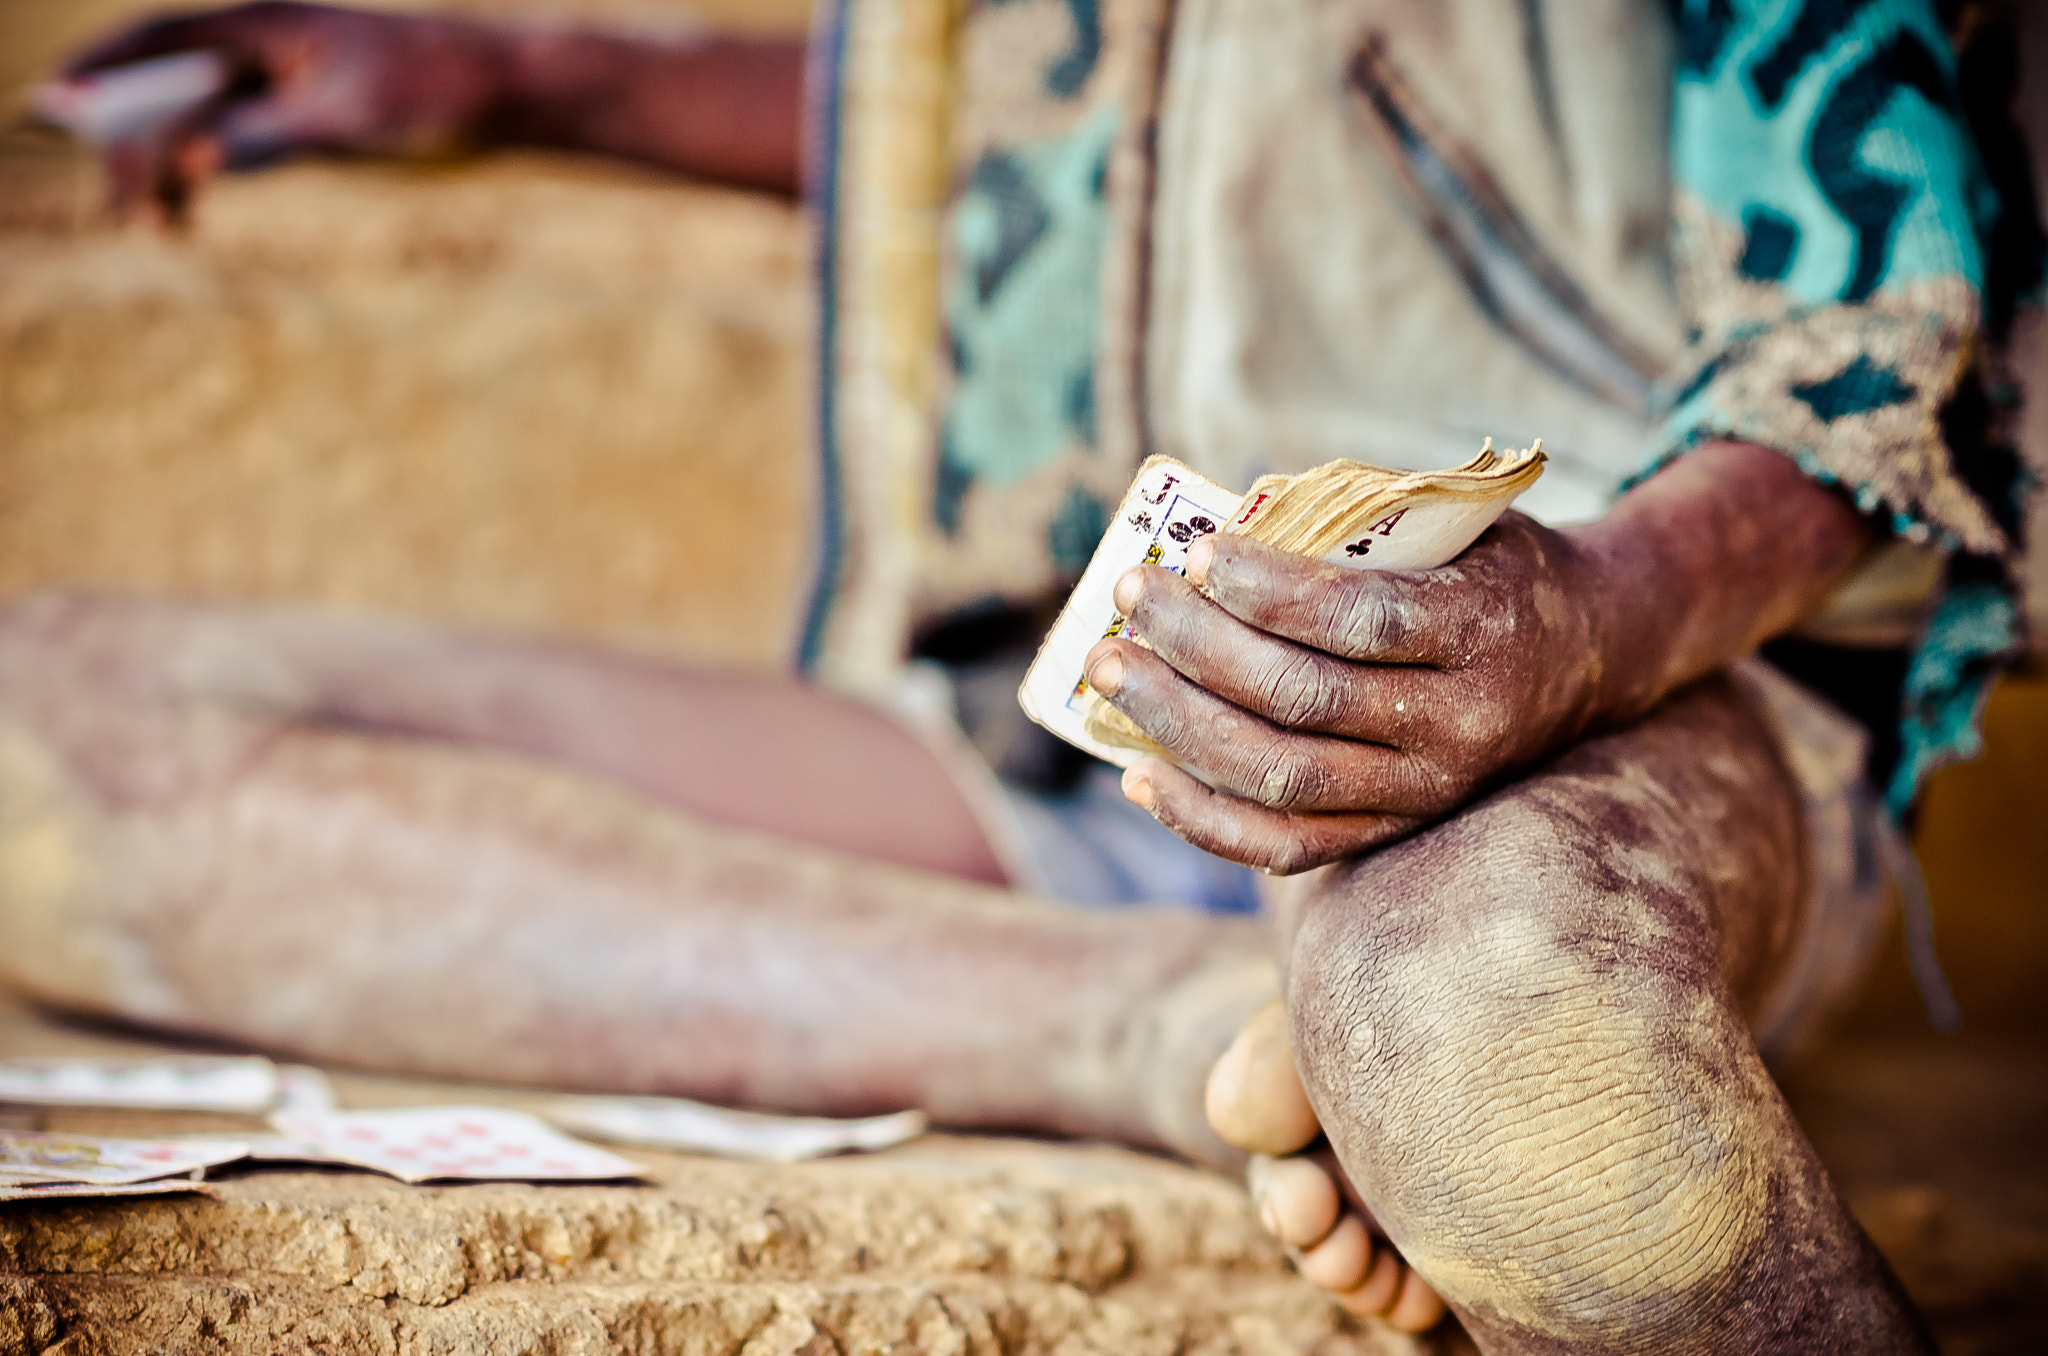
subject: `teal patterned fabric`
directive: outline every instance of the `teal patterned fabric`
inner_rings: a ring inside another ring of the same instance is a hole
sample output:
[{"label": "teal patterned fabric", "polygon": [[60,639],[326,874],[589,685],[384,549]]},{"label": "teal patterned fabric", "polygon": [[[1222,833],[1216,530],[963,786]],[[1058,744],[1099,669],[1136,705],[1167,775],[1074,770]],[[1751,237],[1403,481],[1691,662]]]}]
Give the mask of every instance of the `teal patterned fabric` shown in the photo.
[{"label": "teal patterned fabric", "polygon": [[1950,583],[1939,598],[1911,658],[1902,699],[1903,750],[1886,796],[1896,811],[1910,803],[1925,775],[1947,757],[1972,757],[1982,749],[1976,722],[1983,692],[1997,673],[1997,661],[2013,652],[2018,638],[2018,610],[2013,589],[2002,581]]},{"label": "teal patterned fabric", "polygon": [[1955,112],[1953,56],[1930,3],[1900,0],[1710,0],[1689,6],[1676,97],[1672,164],[1678,187],[1745,232],[1738,270],[1746,279],[1773,284],[1789,307],[1865,301],[1876,291],[1952,274],[1981,289],[1984,274],[1978,233],[1997,213],[1996,196],[1978,174],[1968,135]]},{"label": "teal patterned fabric", "polygon": [[1988,254],[2004,213],[1973,146],[1949,39],[1928,0],[1686,0],[1680,10],[1680,59],[1673,122],[1674,267],[1695,333],[1685,376],[1674,384],[1655,466],[1710,438],[1742,438],[1780,449],[1822,482],[1842,485],[1860,508],[1895,535],[1948,556],[1944,587],[1929,606],[1908,667],[1888,803],[1902,813],[1935,766],[1978,751],[1977,719],[1991,680],[2022,643],[2014,570],[2019,556],[2021,469],[2002,428],[1995,382],[1986,382],[1986,320],[1988,282],[2038,281],[2039,264],[1989,277]]},{"label": "teal patterned fabric", "polygon": [[953,210],[952,265],[944,301],[956,384],[942,426],[940,484],[933,511],[941,527],[951,531],[959,495],[948,487],[978,480],[1004,487],[1055,460],[1072,445],[1095,442],[1093,384],[1101,327],[1100,274],[1108,215],[1102,186],[1118,120],[1115,108],[1103,108],[1070,134],[987,153],[977,162]]}]

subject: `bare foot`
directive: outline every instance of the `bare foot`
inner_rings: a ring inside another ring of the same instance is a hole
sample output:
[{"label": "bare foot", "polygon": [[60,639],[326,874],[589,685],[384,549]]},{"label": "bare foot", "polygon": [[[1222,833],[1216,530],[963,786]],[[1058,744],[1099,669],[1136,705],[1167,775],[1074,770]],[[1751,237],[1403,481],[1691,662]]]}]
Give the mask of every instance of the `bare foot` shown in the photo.
[{"label": "bare foot", "polygon": [[1399,1330],[1420,1333],[1440,1322],[1446,1310],[1432,1287],[1408,1266],[1377,1231],[1328,1150],[1310,1151],[1323,1134],[1298,1075],[1285,1012],[1277,1001],[1258,1011],[1213,1069],[1206,1092],[1210,1127],[1226,1142],[1253,1154],[1246,1177],[1263,1226],[1287,1248],[1301,1274],[1353,1314],[1379,1316]]}]

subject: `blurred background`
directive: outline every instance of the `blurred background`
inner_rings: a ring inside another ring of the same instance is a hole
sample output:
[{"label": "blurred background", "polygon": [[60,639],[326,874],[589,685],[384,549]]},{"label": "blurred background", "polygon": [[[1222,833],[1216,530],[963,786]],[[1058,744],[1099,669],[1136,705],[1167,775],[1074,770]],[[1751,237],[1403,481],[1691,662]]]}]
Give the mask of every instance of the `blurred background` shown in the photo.
[{"label": "blurred background", "polygon": [[[21,95],[78,44],[156,6],[134,0],[0,0],[0,545],[0,597],[48,583],[323,601],[478,625],[565,634],[733,668],[785,668],[791,659],[811,557],[810,247],[802,211],[781,201],[563,156],[507,155],[436,167],[304,163],[213,183],[186,234],[108,220],[92,155],[20,122]],[[1987,717],[1988,756],[1937,776],[1916,824],[1944,960],[1968,1023],[1955,1039],[1930,1034],[1896,943],[1839,1046],[1791,1083],[1795,1101],[1858,1208],[1956,1352],[2048,1350],[2048,682],[2038,661],[2000,687]],[[547,13],[623,25],[715,24],[785,34],[803,30],[806,0],[579,0]],[[435,0],[444,10],[519,14],[525,4]]]},{"label": "blurred background", "polygon": [[[0,11],[0,501],[0,595],[57,580],[135,588],[308,598],[482,624],[568,633],[725,665],[784,666],[791,652],[810,560],[809,246],[800,213],[786,203],[567,157],[509,156],[442,168],[308,164],[223,180],[201,196],[188,236],[104,220],[102,177],[87,151],[20,124],[24,91],[84,42],[162,6],[130,0],[5,0]],[[588,0],[550,7],[549,16],[668,28],[698,22],[781,32],[804,30],[805,0],[715,0],[687,8],[660,0]],[[459,0],[440,10],[525,14],[532,7]]]}]

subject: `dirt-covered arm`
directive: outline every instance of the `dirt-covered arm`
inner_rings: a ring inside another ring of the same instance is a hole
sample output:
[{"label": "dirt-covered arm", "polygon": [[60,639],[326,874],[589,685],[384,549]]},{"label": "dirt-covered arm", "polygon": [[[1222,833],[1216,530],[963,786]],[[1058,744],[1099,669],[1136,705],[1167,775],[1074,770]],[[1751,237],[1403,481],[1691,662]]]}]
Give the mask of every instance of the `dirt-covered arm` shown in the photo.
[{"label": "dirt-covered arm", "polygon": [[1125,775],[1126,792],[1182,836],[1215,853],[1274,871],[1296,871],[1383,844],[1447,814],[1593,730],[1636,719],[1669,694],[1725,665],[1808,614],[1859,559],[1873,534],[1847,497],[1812,480],[1780,454],[1749,443],[1708,445],[1635,488],[1603,521],[1561,532],[1512,513],[1451,565],[1428,571],[1354,571],[1290,555],[1241,537],[1209,537],[1190,550],[1187,580],[1153,566],[1131,571],[1118,586],[1117,602],[1146,644],[1106,639],[1089,656],[1088,681],[1202,778],[1158,759],[1142,760]]}]

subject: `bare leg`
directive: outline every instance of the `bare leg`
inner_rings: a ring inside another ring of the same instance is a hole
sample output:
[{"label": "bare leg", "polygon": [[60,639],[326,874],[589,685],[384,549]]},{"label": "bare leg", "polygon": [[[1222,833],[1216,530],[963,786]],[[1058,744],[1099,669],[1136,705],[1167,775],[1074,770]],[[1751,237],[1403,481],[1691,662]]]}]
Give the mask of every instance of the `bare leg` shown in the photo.
[{"label": "bare leg", "polygon": [[1633,730],[1592,741],[1450,821],[1383,852],[1325,873],[1308,892],[1292,947],[1286,988],[1294,1038],[1308,1095],[1360,1197],[1408,1262],[1441,1293],[1487,1352],[1900,1352],[1932,1349],[1890,1271],[1846,1210],[1755,1053],[1741,1011],[1769,981],[1802,892],[1799,819],[1792,789],[1763,728],[1731,685],[1717,681],[1683,694]]},{"label": "bare leg", "polygon": [[[873,862],[698,820],[591,777],[499,751],[363,732],[278,715],[291,674],[230,628],[181,645],[149,616],[48,601],[13,610],[0,641],[0,966],[10,981],[53,1002],[332,1060],[440,1075],[587,1088],[667,1092],[829,1114],[921,1105],[944,1123],[1092,1134],[1229,1161],[1200,1118],[1200,1088],[1209,1063],[1275,984],[1261,926],[1164,910],[1098,916],[1033,902],[952,877]],[[281,684],[262,701],[188,695],[240,660],[251,688]],[[146,676],[133,643],[137,627],[166,645]]]},{"label": "bare leg", "polygon": [[591,774],[711,822],[763,831],[868,858],[999,885],[1006,877],[958,786],[928,747],[873,709],[788,678],[703,672],[599,650],[537,640],[460,633],[413,623],[291,607],[193,603],[119,596],[43,594],[0,612],[0,671],[15,706],[34,699],[42,725],[88,741],[129,713],[219,705],[249,715],[496,749]]}]

